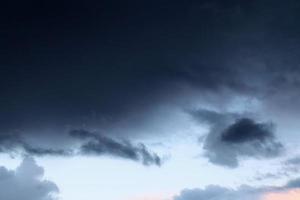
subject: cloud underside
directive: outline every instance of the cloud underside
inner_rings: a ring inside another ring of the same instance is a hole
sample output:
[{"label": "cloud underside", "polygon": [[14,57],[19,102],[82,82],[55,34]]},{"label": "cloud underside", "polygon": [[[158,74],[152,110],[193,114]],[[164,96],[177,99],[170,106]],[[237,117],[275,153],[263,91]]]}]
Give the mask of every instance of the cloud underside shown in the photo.
[{"label": "cloud underside", "polygon": [[[187,189],[183,190],[180,194],[174,197],[173,200],[262,200],[281,199],[278,197],[282,197],[282,199],[288,199],[295,200],[300,197],[300,179],[296,179],[290,181],[285,185],[281,187],[253,187],[245,185],[235,189],[228,188],[215,185],[210,185],[203,189]],[[289,195],[290,191],[297,191],[297,193]]]},{"label": "cloud underside", "polygon": [[18,168],[14,171],[9,170],[4,167],[0,167],[0,199],[7,200],[56,200],[55,196],[59,191],[58,187],[53,182],[46,180],[42,180],[44,172],[43,168],[38,166],[32,158],[27,157],[23,161]]},{"label": "cloud underside", "polygon": [[[47,7],[57,8],[56,3],[44,7],[45,12],[26,12],[22,9],[18,10],[21,16],[26,16],[22,22],[18,20],[14,6],[13,12],[3,11],[12,18],[11,33],[6,35],[12,39],[3,41],[19,45],[18,49],[30,49],[19,54],[14,52],[16,48],[5,48],[6,55],[0,55],[5,65],[1,66],[0,80],[2,101],[0,103],[1,134],[7,131],[22,130],[27,128],[59,126],[85,124],[92,126],[113,126],[115,122],[121,119],[125,121],[132,115],[144,116],[149,108],[155,108],[160,103],[179,101],[185,98],[194,98],[193,94],[189,95],[185,93],[186,86],[202,93],[209,92],[218,94],[223,91],[236,95],[248,94],[257,97],[265,95],[288,98],[293,94],[299,95],[299,77],[300,71],[297,65],[299,61],[299,41],[293,32],[298,31],[299,12],[294,9],[300,2],[292,1],[281,3],[277,0],[271,5],[255,1],[229,1],[214,0],[177,3],[172,1],[156,2],[126,2],[126,13],[122,3],[109,6],[101,1],[93,1],[82,6],[75,3],[67,15],[61,14],[54,18],[47,14]],[[62,16],[78,16],[78,21],[73,21]],[[41,41],[48,41],[55,46],[41,45]],[[278,9],[291,10],[284,16]],[[62,34],[72,30],[72,37]],[[24,4],[20,8],[26,7],[29,11],[32,6]],[[51,27],[51,37],[49,37],[48,27]],[[136,18],[144,22],[142,27],[139,22]],[[24,30],[24,27],[34,27],[38,27]],[[3,16],[0,20],[11,19]],[[115,17],[107,13],[116,13]],[[127,24],[128,28],[124,28],[122,24]],[[41,37],[30,37],[37,34]],[[36,57],[31,55],[41,55]]]},{"label": "cloud underside", "polygon": [[233,168],[238,167],[240,158],[271,158],[280,156],[284,149],[283,145],[279,142],[277,140],[273,132],[274,128],[272,123],[266,123],[256,122],[255,120],[232,113],[219,113],[214,111],[198,109],[189,113],[200,123],[205,123],[209,125],[209,132],[204,141],[203,147],[205,151],[205,155],[209,160],[211,162],[215,164]]},{"label": "cloud underside", "polygon": [[[50,148],[42,147],[28,143],[21,137],[17,135],[2,135],[0,138],[0,152],[5,153],[19,153],[27,155],[36,156],[68,156],[85,155],[102,156],[104,155],[113,157],[126,159],[138,162],[140,162],[144,165],[154,165],[161,166],[161,158],[156,154],[149,151],[144,144],[140,143],[136,145],[127,140],[117,140],[106,136],[80,129],[81,130],[74,130],[70,131],[69,136],[69,140],[74,143],[71,148],[65,147],[60,148],[62,149],[54,148]],[[76,145],[77,142],[80,145]]]}]

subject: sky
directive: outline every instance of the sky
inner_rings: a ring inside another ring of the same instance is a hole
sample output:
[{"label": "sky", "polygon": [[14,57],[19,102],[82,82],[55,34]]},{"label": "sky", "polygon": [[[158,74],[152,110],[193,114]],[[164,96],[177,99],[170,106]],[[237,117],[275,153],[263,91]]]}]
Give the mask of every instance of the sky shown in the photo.
[{"label": "sky", "polygon": [[131,200],[300,200],[300,137],[299,133],[300,85],[300,2],[296,0],[254,0],[250,1],[234,0],[93,0],[12,1],[1,2],[0,12],[0,199],[11,200]]}]

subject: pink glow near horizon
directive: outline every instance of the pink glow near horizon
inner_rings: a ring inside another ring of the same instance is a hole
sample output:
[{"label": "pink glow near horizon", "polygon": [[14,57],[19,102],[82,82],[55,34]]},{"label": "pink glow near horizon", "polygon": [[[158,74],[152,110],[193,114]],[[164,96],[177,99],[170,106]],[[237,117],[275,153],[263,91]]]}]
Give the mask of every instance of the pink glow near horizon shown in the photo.
[{"label": "pink glow near horizon", "polygon": [[293,189],[295,190],[291,190],[284,192],[276,192],[270,193],[265,195],[262,200],[300,200],[300,189]]}]

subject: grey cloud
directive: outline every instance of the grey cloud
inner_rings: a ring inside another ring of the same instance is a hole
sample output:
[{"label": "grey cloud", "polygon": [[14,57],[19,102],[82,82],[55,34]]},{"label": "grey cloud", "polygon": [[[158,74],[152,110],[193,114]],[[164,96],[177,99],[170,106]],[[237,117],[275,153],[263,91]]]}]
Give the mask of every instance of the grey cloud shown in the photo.
[{"label": "grey cloud", "polygon": [[9,170],[4,167],[0,167],[0,199],[7,200],[56,200],[55,196],[59,190],[57,186],[53,182],[46,180],[42,180],[44,172],[43,168],[38,166],[32,158],[27,157],[23,161],[18,168],[14,171]]},{"label": "grey cloud", "polygon": [[209,124],[209,132],[204,141],[203,147],[205,151],[205,156],[208,157],[209,161],[215,164],[221,165],[233,168],[239,166],[239,160],[241,157],[264,158],[270,158],[278,156],[281,154],[284,148],[282,144],[276,140],[276,138],[273,132],[273,125],[270,123],[260,123],[256,122],[252,119],[243,117],[240,115],[232,113],[219,113],[215,111],[203,110],[198,110],[189,112],[198,122]]},{"label": "grey cloud", "polygon": [[203,189],[195,188],[197,189],[186,189],[182,190],[180,194],[174,197],[173,200],[242,200],[261,200],[263,196],[269,193],[278,192],[285,192],[291,189],[296,189],[300,188],[300,179],[291,180],[284,185],[279,187],[271,187],[265,186],[259,187],[255,187],[243,185],[235,189],[220,186],[216,185],[210,185]]},{"label": "grey cloud", "polygon": [[272,130],[272,126],[271,124],[261,123],[257,123],[251,119],[247,118],[242,118],[240,119],[239,119],[233,124],[226,128],[222,134],[221,139],[222,141],[230,143],[242,143],[254,141],[259,141],[264,143],[266,141],[270,139],[273,139],[274,136]]},{"label": "grey cloud", "polygon": [[291,176],[298,173],[300,170],[300,156],[298,155],[288,159],[281,163],[282,165],[282,171],[284,171],[290,176]]},{"label": "grey cloud", "polygon": [[286,173],[284,172],[280,173],[257,173],[257,174],[253,179],[253,180],[260,181],[268,179],[278,179],[282,177],[282,176],[286,176]]},{"label": "grey cloud", "polygon": [[40,156],[69,156],[73,154],[73,151],[69,150],[59,149],[49,148],[35,147],[31,145],[27,144],[23,144],[23,148],[25,152],[31,155]]},{"label": "grey cloud", "polygon": [[258,200],[259,198],[262,194],[259,190],[248,186],[244,186],[237,189],[232,189],[218,186],[214,185],[209,185],[211,186],[208,186],[204,189],[187,189],[182,191],[178,196],[174,197],[174,199],[172,200],[242,200],[240,199],[247,200]]},{"label": "grey cloud", "polygon": [[[289,178],[293,177],[298,174],[300,170],[299,165],[300,167],[300,159],[299,155],[293,157],[286,159],[286,160],[279,163],[279,167],[275,172],[261,173],[257,173],[257,176],[253,179],[259,181],[267,179],[278,179],[285,178],[289,177]],[[289,184],[293,185],[292,183]],[[295,183],[294,180],[293,183]],[[299,182],[300,182],[300,181],[296,181]]]},{"label": "grey cloud", "polygon": [[296,156],[296,157],[291,158],[285,161],[285,164],[288,165],[296,166],[300,167],[300,156]]},{"label": "grey cloud", "polygon": [[10,134],[12,135],[0,135],[0,152],[13,152],[18,145],[19,147],[20,141],[20,140],[18,136],[16,135]]},{"label": "grey cloud", "polygon": [[294,179],[289,181],[286,185],[287,188],[300,188],[300,178],[296,179]]},{"label": "grey cloud", "polygon": [[193,110],[187,111],[196,121],[206,123],[210,125],[213,125],[223,123],[229,120],[232,120],[236,115],[232,113],[222,113],[212,110],[202,109],[198,109],[200,110]]},{"label": "grey cloud", "polygon": [[160,157],[156,154],[148,151],[144,144],[133,145],[128,141],[124,140],[122,141],[118,141],[114,139],[104,136],[100,135],[84,130],[74,130],[70,132],[71,137],[77,138],[81,140],[87,140],[80,146],[80,153],[86,155],[109,155],[128,159],[141,162],[145,165],[152,165],[152,164],[160,166],[161,165],[161,161]]},{"label": "grey cloud", "polygon": [[[161,158],[156,154],[149,151],[144,144],[133,145],[132,143],[126,140],[118,141],[109,137],[100,135],[81,129],[77,130],[70,131],[70,146],[64,145],[59,148],[57,147],[46,147],[31,143],[26,142],[21,136],[17,135],[0,135],[0,152],[4,153],[15,154],[22,154],[34,156],[77,156],[78,154],[89,155],[108,155],[121,158],[142,162],[143,165],[155,165],[159,166],[162,164]],[[79,140],[79,147],[75,145]]]},{"label": "grey cloud", "polygon": [[20,135],[12,134],[10,135],[0,135],[0,152],[5,153],[18,153],[19,150],[23,153],[36,156],[45,156],[49,155],[56,156],[71,155],[72,153],[70,150],[41,147],[27,143]]}]

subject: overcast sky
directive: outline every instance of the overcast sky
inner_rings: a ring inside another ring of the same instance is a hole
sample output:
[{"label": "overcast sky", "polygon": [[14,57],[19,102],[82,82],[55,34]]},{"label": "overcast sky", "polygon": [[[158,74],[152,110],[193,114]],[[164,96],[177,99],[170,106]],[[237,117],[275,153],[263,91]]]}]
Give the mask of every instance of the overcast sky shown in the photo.
[{"label": "overcast sky", "polygon": [[11,200],[97,200],[294,200],[300,200],[300,122],[300,11],[300,2],[296,0],[254,0],[250,1],[234,0],[128,0],[77,0],[27,1],[14,0],[1,3],[0,8],[0,193],[0,199]]}]

